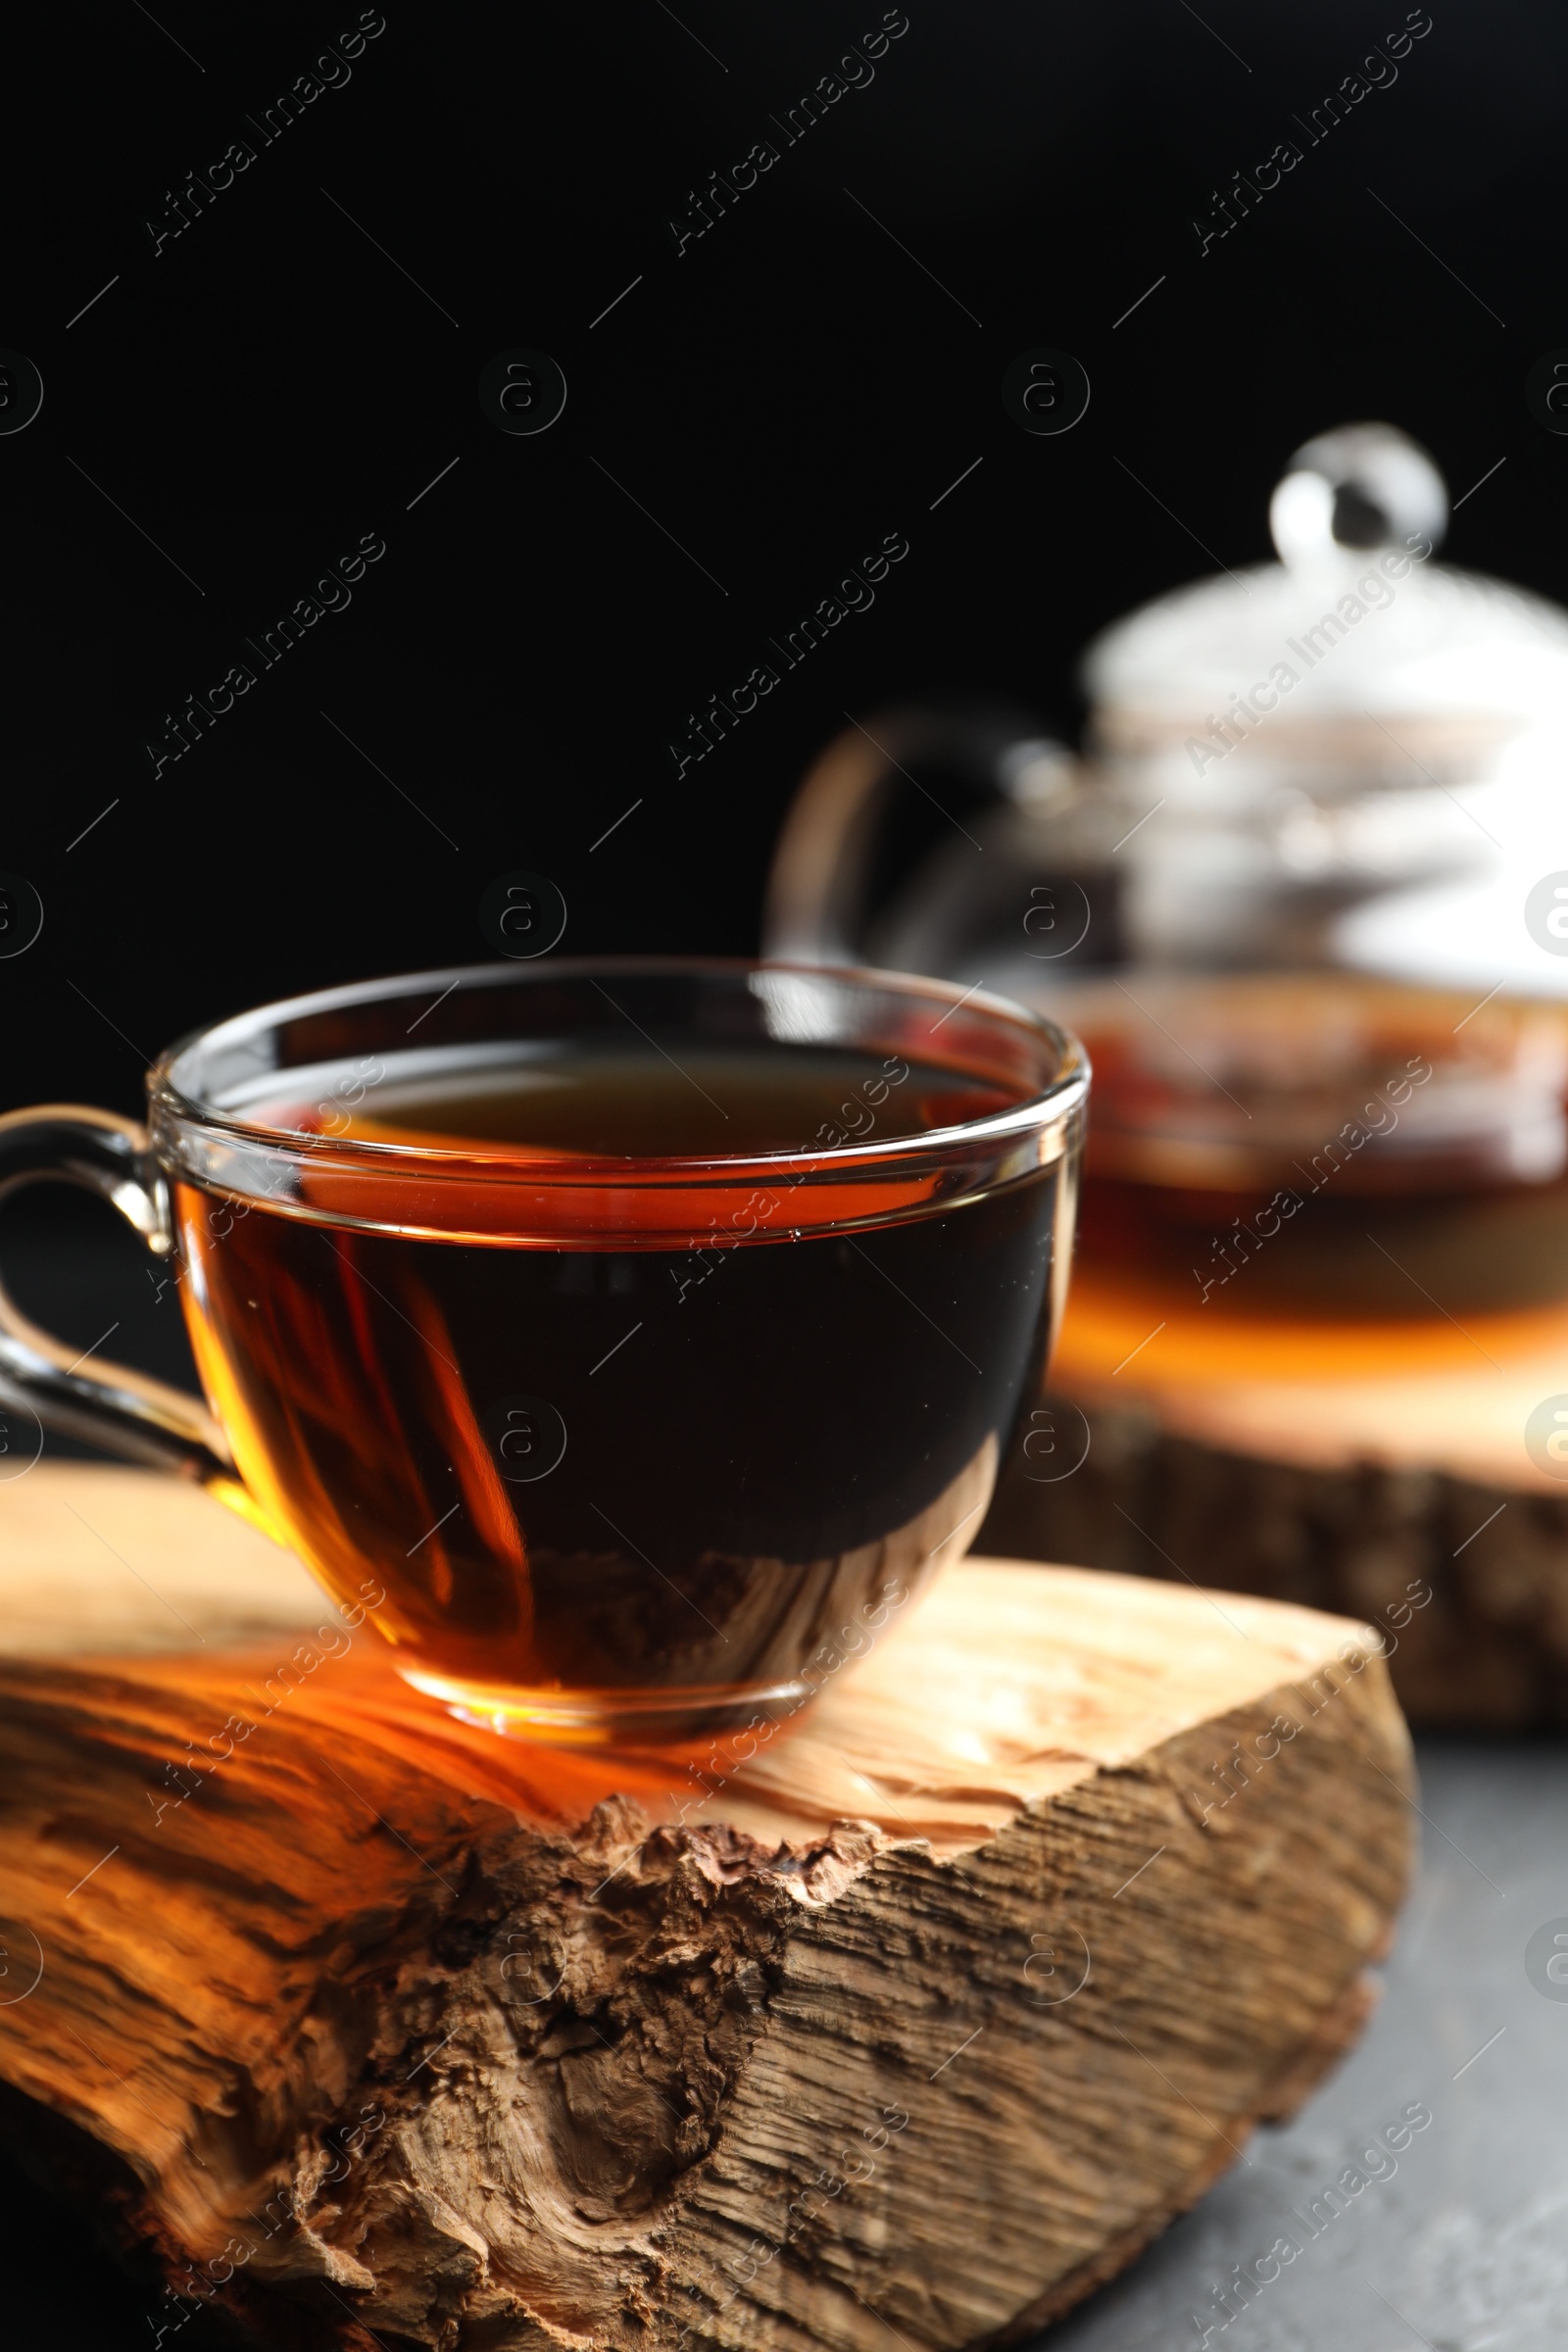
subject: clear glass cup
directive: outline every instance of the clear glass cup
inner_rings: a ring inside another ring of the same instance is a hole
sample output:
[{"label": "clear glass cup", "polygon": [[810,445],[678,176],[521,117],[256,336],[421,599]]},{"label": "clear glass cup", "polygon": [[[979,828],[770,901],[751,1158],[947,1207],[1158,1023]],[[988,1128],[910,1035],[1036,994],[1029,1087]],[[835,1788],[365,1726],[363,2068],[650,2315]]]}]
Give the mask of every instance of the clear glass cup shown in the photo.
[{"label": "clear glass cup", "polygon": [[478,967],[366,983],[261,1008],[185,1039],[149,1073],[150,1126],[61,1104],[0,1118],[0,1188],[52,1177],[85,1184],[110,1200],[175,1271],[207,1402],[96,1358],[83,1366],[0,1298],[0,1397],[127,1457],[193,1476],[297,1551],[340,1601],[385,1592],[372,1616],[408,1681],[472,1717],[548,1740],[659,1743],[791,1713],[813,1693],[812,1660],[851,1624],[879,1625],[974,1537],[1004,1450],[1038,1402],[1066,1289],[1088,1063],[1076,1040],[1004,1001],[903,976],[764,964],[622,958]]}]

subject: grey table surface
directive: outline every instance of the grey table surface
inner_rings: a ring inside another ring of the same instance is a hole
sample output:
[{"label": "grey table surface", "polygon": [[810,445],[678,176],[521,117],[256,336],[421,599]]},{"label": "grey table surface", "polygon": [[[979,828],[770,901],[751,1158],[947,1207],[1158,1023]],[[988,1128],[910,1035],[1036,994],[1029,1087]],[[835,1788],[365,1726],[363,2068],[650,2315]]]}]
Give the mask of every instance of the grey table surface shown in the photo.
[{"label": "grey table surface", "polygon": [[[1543,1968],[1539,1931],[1557,1921],[1568,1934],[1568,1746],[1421,1740],[1421,1867],[1385,1978],[1384,2000],[1363,2040],[1289,2127],[1257,2132],[1241,2163],[1124,2275],[1037,2340],[1053,2352],[1175,2352],[1203,2344],[1243,2352],[1406,2352],[1424,2341],[1438,2352],[1558,2352],[1568,2340],[1568,1983],[1556,1998]],[[1432,2122],[1396,2154],[1384,2132],[1412,2106],[1429,2108]],[[1214,2292],[1259,2260],[1267,2280],[1226,2306]],[[1323,2192],[1352,2166],[1366,2184],[1326,2200]],[[1285,2261],[1269,2253],[1281,2236],[1300,2250]]]},{"label": "grey table surface", "polygon": [[[1556,1999],[1541,1965],[1540,1931],[1568,1922],[1568,1744],[1420,1741],[1423,1861],[1386,1975],[1384,2002],[1360,2044],[1289,2128],[1260,2131],[1230,2174],[1128,2271],[1036,2341],[1050,2352],[1184,2352],[1206,2343],[1229,2352],[1406,2352],[1423,2341],[1436,2352],[1557,2352],[1568,2339],[1568,1983]],[[60,2352],[145,2352],[171,2312],[92,2254],[78,2223],[9,2172],[0,2176],[0,2342]],[[1396,2154],[1384,2134],[1409,2107],[1429,2109],[1432,2121]],[[1227,2311],[1215,2292],[1261,2260],[1267,2279]],[[1324,2198],[1351,2167],[1366,2185]],[[1286,2263],[1269,2254],[1282,2235],[1300,2249]],[[194,2326],[174,2339],[194,2348]]]}]

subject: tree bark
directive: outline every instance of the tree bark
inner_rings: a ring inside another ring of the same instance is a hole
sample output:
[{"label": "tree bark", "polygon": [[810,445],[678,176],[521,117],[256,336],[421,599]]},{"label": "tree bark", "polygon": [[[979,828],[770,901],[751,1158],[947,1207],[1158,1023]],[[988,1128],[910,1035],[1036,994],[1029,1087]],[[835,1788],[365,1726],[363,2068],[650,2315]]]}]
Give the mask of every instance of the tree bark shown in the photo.
[{"label": "tree bark", "polygon": [[1233,2162],[1257,2123],[1287,2115],[1357,2033],[1404,1883],[1410,1844],[1408,1744],[1381,1658],[1363,1631],[1293,1606],[1073,1570],[966,1561],[920,1604],[849,1629],[816,1668],[822,1695],[785,1734],[683,1758],[537,1749],[460,1723],[402,1685],[372,1624],[348,1625],[286,1556],[172,1481],[44,1465],[0,1494],[0,2133],[168,2280],[168,2335],[210,2307],[278,2344],[508,2352],[563,2347],[884,2352],[889,2328],[921,2348],[1004,2344],[1059,2313],[1119,2268]]}]

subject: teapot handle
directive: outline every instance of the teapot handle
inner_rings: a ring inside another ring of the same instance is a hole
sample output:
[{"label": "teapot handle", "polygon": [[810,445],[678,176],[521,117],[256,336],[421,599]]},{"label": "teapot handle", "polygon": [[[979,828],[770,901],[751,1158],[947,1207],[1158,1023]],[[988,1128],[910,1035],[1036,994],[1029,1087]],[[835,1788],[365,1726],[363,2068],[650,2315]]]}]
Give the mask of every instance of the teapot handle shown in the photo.
[{"label": "teapot handle", "polygon": [[808,770],[786,814],[769,872],[763,909],[762,954],[769,958],[820,964],[852,964],[862,961],[877,843],[898,776],[924,792],[908,768],[933,760],[957,771],[979,802],[1005,794],[1008,761],[1048,749],[1034,741],[1026,721],[1002,714],[978,715],[908,705],[873,714],[866,724],[855,720],[828,743]]}]

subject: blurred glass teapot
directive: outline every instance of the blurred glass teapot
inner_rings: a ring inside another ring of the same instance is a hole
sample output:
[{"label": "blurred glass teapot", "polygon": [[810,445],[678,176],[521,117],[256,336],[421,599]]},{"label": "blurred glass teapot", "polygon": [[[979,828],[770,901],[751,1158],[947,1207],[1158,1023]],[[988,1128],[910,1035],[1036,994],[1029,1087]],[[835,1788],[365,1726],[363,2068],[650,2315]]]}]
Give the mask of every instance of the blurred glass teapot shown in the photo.
[{"label": "blurred glass teapot", "polygon": [[1085,1377],[1142,1344],[1157,1311],[1163,1351],[1196,1363],[1223,1325],[1344,1326],[1325,1362],[1363,1360],[1368,1320],[1405,1329],[1421,1354],[1438,1315],[1551,1310],[1568,1296],[1568,1009],[1509,1002],[1568,994],[1568,941],[1543,947],[1521,917],[1526,895],[1568,880],[1568,839],[1551,852],[1568,733],[1568,613],[1540,598],[1435,561],[1448,510],[1443,480],[1427,455],[1390,426],[1362,423],[1308,441],[1292,459],[1270,501],[1278,563],[1200,581],[1146,606],[1097,638],[1083,661],[1092,712],[1081,759],[1014,713],[909,709],[873,715],[831,742],[805,778],[779,839],[766,896],[764,952],[808,960],[869,962],[986,985],[1050,1009],[1084,1035],[1096,1066],[1077,1270],[1058,1364]]},{"label": "blurred glass teapot", "polygon": [[1428,455],[1388,424],[1354,424],[1316,438],[1295,453],[1271,499],[1270,523],[1280,562],[1204,579],[1156,600],[1109,628],[1087,649],[1082,673],[1093,706],[1082,760],[1012,713],[906,709],[874,715],[830,743],[804,780],[777,845],[764,914],[764,953],[819,960],[863,960],[970,979],[1028,994],[1086,966],[1213,970],[1357,963],[1404,977],[1460,978],[1418,915],[1434,887],[1464,907],[1509,887],[1511,843],[1527,861],[1536,853],[1568,744],[1568,612],[1521,590],[1434,561],[1448,514],[1445,483]]}]

